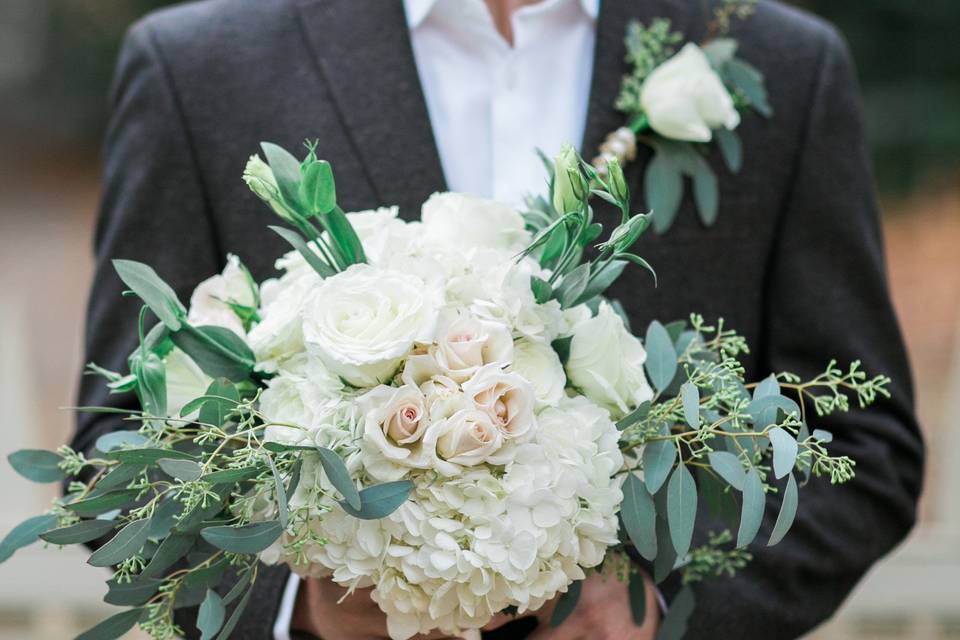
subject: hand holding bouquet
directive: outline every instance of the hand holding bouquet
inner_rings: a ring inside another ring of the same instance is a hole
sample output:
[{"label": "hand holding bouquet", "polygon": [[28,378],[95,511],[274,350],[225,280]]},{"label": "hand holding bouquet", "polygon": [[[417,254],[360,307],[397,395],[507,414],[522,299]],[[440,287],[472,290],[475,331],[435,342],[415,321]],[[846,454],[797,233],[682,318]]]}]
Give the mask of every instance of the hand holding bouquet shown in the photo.
[{"label": "hand holding bouquet", "polygon": [[[22,451],[9,456],[14,467],[32,481],[70,480],[65,498],[13,531],[0,546],[0,560],[39,538],[54,545],[104,541],[89,563],[115,568],[105,600],[128,608],[86,633],[84,638],[116,638],[137,624],[158,639],[175,635],[174,608],[199,604],[198,626],[205,638],[229,638],[256,582],[259,562],[284,562],[302,576],[327,577],[349,589],[371,587],[395,640],[438,629],[446,634],[474,633],[500,611],[533,611],[563,593],[552,622],[559,624],[576,604],[579,581],[604,564],[628,580],[642,620],[643,583],[627,552],[652,561],[657,581],[677,569],[686,583],[739,569],[750,559],[745,549],[759,531],[768,492],[783,494],[770,545],[785,536],[796,514],[798,487],[812,472],[840,483],[853,477],[853,460],[829,454],[830,433],[808,430],[807,415],[847,409],[847,391],[865,405],[885,390],[886,378],[867,379],[855,364],[845,373],[831,363],[825,373],[807,383],[786,372],[747,385],[737,356],[748,348],[735,333],[695,315],[682,322],[649,324],[641,341],[605,291],[630,263],[653,271],[631,248],[650,223],[649,215],[632,213],[626,184],[616,161],[601,176],[568,148],[550,166],[550,197],[530,200],[528,212],[455,193],[434,194],[423,206],[421,221],[404,223],[393,208],[346,214],[338,207],[332,171],[311,149],[302,163],[275,145],[263,145],[266,161],[252,157],[243,178],[287,225],[272,228],[294,247],[276,262],[282,275],[258,285],[234,255],[223,272],[199,284],[187,308],[151,268],[136,262],[116,260],[117,273],[144,304],[140,319],[141,346],[129,357],[129,374],[89,366],[117,393],[136,392],[143,410],[125,416],[133,429],[103,435],[93,451]],[[733,520],[736,535],[723,531],[692,547],[699,500]],[[588,201],[593,194],[620,208],[621,222],[604,242]],[[216,590],[227,567],[241,577],[227,594]],[[160,322],[146,330],[151,313]]]}]

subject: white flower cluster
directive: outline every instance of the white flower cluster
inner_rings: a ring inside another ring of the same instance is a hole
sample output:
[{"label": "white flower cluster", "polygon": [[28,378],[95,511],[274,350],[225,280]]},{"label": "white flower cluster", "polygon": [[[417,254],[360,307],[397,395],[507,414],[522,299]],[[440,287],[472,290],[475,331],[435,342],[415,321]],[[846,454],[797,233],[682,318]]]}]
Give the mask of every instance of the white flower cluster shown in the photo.
[{"label": "white flower cluster", "polygon": [[[287,560],[299,574],[330,577],[346,587],[374,587],[373,596],[387,616],[391,638],[402,639],[437,628],[452,635],[479,628],[506,606],[535,610],[602,561],[607,547],[617,542],[617,514],[622,497],[616,474],[623,466],[614,421],[652,395],[643,373],[644,349],[610,307],[602,304],[596,316],[585,306],[562,310],[556,301],[538,305],[530,288],[530,276],[549,277],[534,259],[515,257],[531,240],[520,215],[509,206],[445,192],[424,203],[421,222],[404,223],[393,208],[348,214],[369,260],[322,280],[295,251],[277,261],[284,274],[247,295],[235,267],[198,289],[215,293],[195,296],[191,315],[215,319],[220,306],[259,297],[260,305],[249,333],[234,325],[254,352],[260,369],[273,375],[261,396],[259,410],[270,421],[265,438],[286,444],[329,447],[342,455],[358,486],[405,479],[414,483],[413,494],[398,510],[379,520],[361,520],[345,513],[315,454],[304,453],[301,480],[289,506],[309,513],[312,537],[298,546],[302,563],[284,555],[284,543],[296,542],[289,533],[265,555],[269,560]],[[571,337],[566,367],[551,345],[555,339]]]}]

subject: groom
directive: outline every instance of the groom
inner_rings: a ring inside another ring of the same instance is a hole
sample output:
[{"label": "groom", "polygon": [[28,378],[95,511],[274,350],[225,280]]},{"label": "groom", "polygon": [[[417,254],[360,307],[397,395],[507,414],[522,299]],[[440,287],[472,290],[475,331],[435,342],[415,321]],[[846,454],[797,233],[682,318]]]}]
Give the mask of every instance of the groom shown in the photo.
[{"label": "groom", "polygon": [[[136,343],[136,303],[125,297],[109,260],[124,257],[151,263],[184,299],[199,280],[219,270],[227,252],[239,254],[258,279],[271,276],[275,257],[286,250],[279,238],[259,231],[271,217],[239,179],[246,157],[265,139],[293,149],[305,138],[319,138],[318,154],[334,164],[341,203],[349,211],[396,203],[408,219],[431,192],[450,188],[514,202],[543,179],[534,146],[553,154],[564,141],[580,142],[587,158],[623,119],[613,106],[625,65],[623,39],[628,21],[666,17],[689,41],[700,41],[717,0],[255,0],[207,0],[156,13],[132,27],[120,57],[105,152],[105,189],[96,239],[97,267],[88,320],[87,359],[119,371]],[[879,227],[854,76],[847,50],[833,28],[805,14],[762,0],[752,18],[732,25],[741,56],[763,71],[775,114],[769,120],[747,115],[738,130],[744,146],[744,169],[737,175],[728,174],[713,151],[709,159],[720,179],[721,211],[714,227],[703,228],[688,197],[667,235],[644,237],[637,250],[656,267],[661,283],[655,290],[638,268],[629,272],[610,290],[639,326],[653,317],[679,318],[693,309],[738,329],[754,349],[746,359],[747,375],[755,379],[777,369],[812,375],[833,355],[892,378],[891,397],[868,410],[813,422],[835,433],[833,450],[857,460],[855,481],[827,491],[820,480],[808,485],[791,535],[776,548],[752,547],[753,562],[736,576],[699,584],[686,638],[775,639],[798,637],[828,617],[869,567],[903,538],[914,522],[923,455],[904,350],[887,291]],[[233,637],[254,640],[318,637],[327,640],[384,638],[384,619],[364,591],[336,604],[342,593],[332,582],[293,580],[282,566],[263,569],[248,610]],[[651,602],[644,627],[632,625],[625,586],[596,576],[585,585],[580,606],[561,628],[540,625],[529,638],[653,638],[661,610]],[[103,414],[82,414],[74,444],[82,450],[119,424]],[[80,390],[80,405],[128,405],[88,377]],[[642,171],[650,155],[643,152],[627,169],[631,188],[642,202]],[[523,638],[537,621],[532,617],[500,628],[498,637]],[[677,584],[659,584],[668,615]],[[613,222],[614,214],[598,207],[600,221]]]}]

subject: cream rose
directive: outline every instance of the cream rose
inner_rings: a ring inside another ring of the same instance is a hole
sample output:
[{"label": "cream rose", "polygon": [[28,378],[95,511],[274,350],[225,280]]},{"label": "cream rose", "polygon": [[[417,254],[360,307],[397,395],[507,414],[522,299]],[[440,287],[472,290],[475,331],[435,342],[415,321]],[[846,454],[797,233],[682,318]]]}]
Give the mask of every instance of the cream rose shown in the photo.
[{"label": "cream rose", "polygon": [[458,315],[441,330],[434,345],[429,346],[426,353],[415,355],[408,359],[404,374],[406,378],[418,384],[439,373],[461,384],[470,377],[481,367],[488,364],[508,365],[513,356],[513,342],[510,329],[502,323],[475,319],[469,316]]},{"label": "cream rose", "polygon": [[732,130],[739,126],[740,118],[730,94],[700,48],[689,42],[682,50],[657,68],[646,78],[641,90],[640,102],[652,129],[666,138],[698,142],[706,142],[712,139],[712,130],[721,127]]},{"label": "cream rose", "polygon": [[485,365],[472,378],[463,384],[463,391],[469,401],[473,402],[478,408],[489,415],[493,423],[507,439],[517,439],[529,433],[534,425],[534,413],[535,395],[531,384],[519,374],[504,371],[497,365]]},{"label": "cream rose", "polygon": [[447,418],[459,410],[466,408],[466,398],[457,382],[448,377],[440,375],[435,375],[419,387],[425,398],[428,414],[433,421]]},{"label": "cream rose", "polygon": [[[368,392],[359,399],[364,415],[363,438],[364,444],[390,462],[401,467],[423,467],[425,464],[420,443],[427,426],[427,414],[423,396],[419,389],[413,386],[406,385],[401,387],[379,386]],[[391,479],[402,476],[404,472],[401,468],[395,472],[386,474]],[[382,477],[386,475],[382,472],[375,475]]]},{"label": "cream rose", "polygon": [[530,239],[522,217],[514,208],[503,203],[482,199],[459,193],[435,193],[422,205],[422,227],[424,244],[450,250],[488,248],[518,251],[524,248]]},{"label": "cream rose", "polygon": [[616,417],[621,416],[644,401],[652,398],[653,392],[646,378],[643,366],[647,355],[639,339],[626,330],[622,320],[608,303],[602,303],[596,316],[577,325],[574,329],[566,369],[569,380],[589,398],[607,409]]},{"label": "cream rose", "polygon": [[424,438],[424,449],[434,456],[433,466],[441,473],[448,476],[456,475],[462,467],[482,464],[503,445],[504,437],[501,431],[493,422],[489,413],[475,409],[466,409],[457,412],[447,419],[433,424],[428,429]]},{"label": "cream rose", "polygon": [[237,256],[229,253],[226,265],[222,273],[206,279],[197,286],[191,297],[188,321],[195,326],[208,325],[224,327],[242,336],[246,333],[243,322],[230,305],[232,303],[253,309],[257,306],[257,287],[249,273]]},{"label": "cream rose", "polygon": [[361,264],[352,266],[345,271],[324,280],[309,293],[302,314],[303,335],[308,351],[322,360],[330,370],[355,386],[371,387],[386,381],[394,374],[403,357],[411,351],[415,341],[427,341],[433,336],[437,315],[439,298],[416,276]]},{"label": "cream rose", "polygon": [[510,370],[521,375],[525,379],[530,382],[539,406],[556,406],[564,396],[564,390],[566,383],[566,377],[563,367],[557,354],[549,344],[525,339],[517,340],[514,346],[513,363]]}]

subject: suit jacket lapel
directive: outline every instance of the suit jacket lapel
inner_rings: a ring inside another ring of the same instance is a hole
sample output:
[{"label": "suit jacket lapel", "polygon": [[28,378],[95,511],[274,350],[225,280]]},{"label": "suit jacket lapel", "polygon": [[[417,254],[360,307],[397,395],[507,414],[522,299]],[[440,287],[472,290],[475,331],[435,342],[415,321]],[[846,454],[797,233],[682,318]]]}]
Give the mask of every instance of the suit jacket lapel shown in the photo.
[{"label": "suit jacket lapel", "polygon": [[327,82],[350,140],[380,203],[399,205],[403,216],[408,219],[419,217],[419,206],[431,193],[445,189],[443,174],[414,59],[402,3],[398,1],[373,3],[359,0],[298,0],[300,18],[318,64],[319,70]]}]

